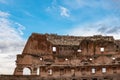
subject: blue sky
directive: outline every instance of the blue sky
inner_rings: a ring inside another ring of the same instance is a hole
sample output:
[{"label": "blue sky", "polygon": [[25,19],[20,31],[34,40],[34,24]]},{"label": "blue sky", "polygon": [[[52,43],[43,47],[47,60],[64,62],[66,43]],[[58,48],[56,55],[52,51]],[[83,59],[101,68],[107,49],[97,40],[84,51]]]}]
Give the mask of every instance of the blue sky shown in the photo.
[{"label": "blue sky", "polygon": [[[11,75],[13,71],[15,66],[16,53],[17,54],[21,54],[21,53],[26,41],[31,34],[32,32],[43,33],[55,33],[64,35],[68,35],[86,36],[90,36],[99,34],[106,35],[110,35],[117,39],[120,39],[120,0],[0,0],[0,49],[0,74],[10,73]],[[2,65],[3,62],[6,65]]]}]

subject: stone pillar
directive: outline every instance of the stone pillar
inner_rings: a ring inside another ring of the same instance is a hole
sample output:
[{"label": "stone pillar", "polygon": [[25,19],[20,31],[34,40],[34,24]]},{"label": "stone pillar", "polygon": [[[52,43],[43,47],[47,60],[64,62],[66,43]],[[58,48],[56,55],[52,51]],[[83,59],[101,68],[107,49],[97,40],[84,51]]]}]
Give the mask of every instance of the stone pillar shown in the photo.
[{"label": "stone pillar", "polygon": [[14,75],[23,75],[23,68],[19,67],[16,67],[14,71]]},{"label": "stone pillar", "polygon": [[73,67],[71,70],[72,77],[75,77],[75,69]]},{"label": "stone pillar", "polygon": [[75,76],[79,76],[77,77],[81,76],[81,72],[80,67],[77,67],[75,72]]},{"label": "stone pillar", "polygon": [[37,75],[37,68],[36,67],[32,69],[31,75]]},{"label": "stone pillar", "polygon": [[39,74],[41,77],[41,68],[39,66]]},{"label": "stone pillar", "polygon": [[40,76],[43,76],[41,77],[46,76],[47,76],[46,70],[45,66],[41,66],[40,69]]}]

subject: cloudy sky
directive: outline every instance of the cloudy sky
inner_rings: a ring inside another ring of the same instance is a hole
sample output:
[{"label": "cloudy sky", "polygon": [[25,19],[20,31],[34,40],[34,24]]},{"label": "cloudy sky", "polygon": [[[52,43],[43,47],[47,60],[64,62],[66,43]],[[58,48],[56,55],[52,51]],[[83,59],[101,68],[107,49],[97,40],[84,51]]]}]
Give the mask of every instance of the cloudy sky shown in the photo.
[{"label": "cloudy sky", "polygon": [[90,36],[99,34],[106,35],[111,35],[115,37],[113,38],[120,39],[120,0],[0,0],[0,74],[12,74],[14,70],[15,66],[16,54],[21,54],[21,53],[26,41],[31,34],[32,32],[43,33],[52,33],[63,34],[67,35],[67,34],[71,35],[86,36]]}]

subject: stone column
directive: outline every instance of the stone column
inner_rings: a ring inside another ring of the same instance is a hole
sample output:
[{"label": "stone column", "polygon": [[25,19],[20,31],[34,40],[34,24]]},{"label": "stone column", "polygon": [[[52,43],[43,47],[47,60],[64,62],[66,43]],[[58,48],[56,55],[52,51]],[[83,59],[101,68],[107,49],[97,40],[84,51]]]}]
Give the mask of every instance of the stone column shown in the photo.
[{"label": "stone column", "polygon": [[44,68],[42,65],[40,68],[40,76],[43,76],[41,77],[46,76],[47,76],[46,70],[44,65]]},{"label": "stone column", "polygon": [[41,76],[41,67],[39,67],[39,76]]},{"label": "stone column", "polygon": [[33,68],[32,69],[31,75],[37,75],[37,68],[35,67]]},{"label": "stone column", "polygon": [[23,75],[23,68],[19,67],[16,67],[14,71],[14,75]]}]

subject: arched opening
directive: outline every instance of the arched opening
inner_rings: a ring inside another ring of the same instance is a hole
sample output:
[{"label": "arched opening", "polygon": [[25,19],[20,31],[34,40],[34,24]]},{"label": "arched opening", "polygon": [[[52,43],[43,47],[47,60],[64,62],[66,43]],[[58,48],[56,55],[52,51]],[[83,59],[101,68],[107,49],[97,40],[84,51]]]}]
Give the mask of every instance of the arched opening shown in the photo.
[{"label": "arched opening", "polygon": [[48,71],[48,75],[52,75],[53,73],[52,69],[49,69]]},{"label": "arched opening", "polygon": [[73,69],[71,69],[72,76],[75,76],[75,70]]},{"label": "arched opening", "polygon": [[78,80],[76,79],[71,79],[74,80]]},{"label": "arched opening", "polygon": [[93,78],[92,80],[97,80],[97,78]]},{"label": "arched opening", "polygon": [[23,69],[23,75],[31,75],[31,69],[26,67]]}]

